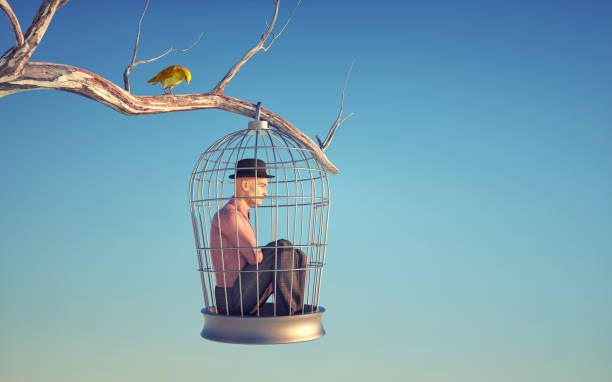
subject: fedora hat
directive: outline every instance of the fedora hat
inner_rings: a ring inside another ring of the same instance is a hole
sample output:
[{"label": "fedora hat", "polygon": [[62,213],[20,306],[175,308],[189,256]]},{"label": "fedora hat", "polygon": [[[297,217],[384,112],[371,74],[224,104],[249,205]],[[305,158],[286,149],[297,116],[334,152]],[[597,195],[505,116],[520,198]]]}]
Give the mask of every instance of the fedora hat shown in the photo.
[{"label": "fedora hat", "polygon": [[266,163],[261,160],[253,158],[239,160],[236,164],[236,173],[229,175],[230,179],[247,177],[252,178],[273,178],[275,177],[266,173]]}]

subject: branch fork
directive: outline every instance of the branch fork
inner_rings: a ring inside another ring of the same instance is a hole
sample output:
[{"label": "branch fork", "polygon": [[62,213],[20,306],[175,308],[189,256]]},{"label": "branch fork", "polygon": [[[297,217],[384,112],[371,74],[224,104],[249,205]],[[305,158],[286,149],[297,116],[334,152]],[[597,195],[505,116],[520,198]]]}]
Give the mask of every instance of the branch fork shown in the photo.
[{"label": "branch fork", "polygon": [[[280,0],[273,0],[275,7],[270,25],[266,23],[268,27],[265,33],[261,35],[260,41],[246,53],[243,56],[228,72],[218,84],[212,89],[210,93],[215,94],[222,94],[228,84],[237,73],[252,56],[262,49],[265,53],[270,48],[275,41],[282,33],[293,17],[297,9],[301,3],[301,0],[298,1],[291,14],[278,34],[274,35],[273,30],[277,20],[280,4]],[[266,47],[265,43],[272,34],[272,38]]]},{"label": "branch fork", "polygon": [[[273,0],[274,10],[272,20],[257,44],[244,55],[209,93],[154,96],[135,96],[130,93],[128,76],[133,68],[140,64],[154,61],[174,51],[188,51],[200,41],[202,35],[186,49],[176,49],[172,47],[160,55],[150,59],[137,61],[136,56],[140,34],[141,23],[149,3],[147,0],[138,24],[138,31],[131,63],[124,72],[124,89],[118,86],[107,79],[82,69],[58,63],[36,62],[28,62],[43,37],[56,11],[67,4],[70,0],[44,0],[26,33],[23,35],[20,25],[7,0],[0,0],[0,7],[7,16],[15,34],[15,44],[0,57],[0,98],[18,92],[29,90],[51,89],[72,92],[104,104],[125,115],[139,115],[215,108],[250,117],[254,117],[256,113],[256,105],[236,98],[223,95],[223,91],[235,75],[254,54],[261,50],[267,51],[286,28],[301,2],[300,0],[279,32],[275,34],[273,30],[278,18],[280,0]],[[350,72],[349,68],[342,95],[340,113],[323,143],[317,136],[319,146],[289,122],[278,115],[264,108],[260,108],[260,118],[278,130],[288,133],[298,138],[327,172],[337,174],[338,170],[327,158],[323,152],[329,145],[338,126],[353,114],[342,117],[344,97],[344,93]]]},{"label": "branch fork", "polygon": [[134,50],[132,59],[130,65],[126,69],[124,73],[124,89],[130,93],[129,75],[135,66],[145,63],[149,63],[157,60],[172,52],[184,52],[188,51],[198,43],[202,37],[204,33],[202,32],[196,41],[187,48],[183,49],[176,49],[171,45],[169,49],[165,52],[157,56],[150,59],[145,60],[135,61],[137,53],[141,29],[141,24],[149,4],[149,0],[146,0],[145,6],[142,13],[138,23],[138,28]]},{"label": "branch fork", "polygon": [[320,151],[325,151],[329,145],[338,127],[347,119],[354,114],[353,112],[342,118],[343,110],[344,98],[346,87],[354,64],[354,60],[350,66],[346,76],[345,81],[342,92],[340,108],[338,115],[336,119],[332,125],[329,132],[324,141],[322,141],[317,135],[316,138],[319,144]]}]

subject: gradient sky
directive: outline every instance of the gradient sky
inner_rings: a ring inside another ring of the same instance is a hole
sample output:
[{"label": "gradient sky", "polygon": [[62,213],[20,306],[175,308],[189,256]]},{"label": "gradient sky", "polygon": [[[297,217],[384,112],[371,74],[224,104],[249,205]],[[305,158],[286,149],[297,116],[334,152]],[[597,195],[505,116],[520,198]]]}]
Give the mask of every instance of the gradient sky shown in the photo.
[{"label": "gradient sky", "polygon": [[[584,381],[595,382],[612,380],[612,1],[310,1],[306,0],[270,52],[257,54],[227,87],[225,94],[262,105],[286,118],[310,137],[325,135],[336,116],[344,77],[352,60],[356,61],[346,93],[345,111],[356,113],[342,125],[326,154],[341,172],[330,178],[332,202],[328,254],[321,293],[326,337],[307,343],[258,347],[214,343],[200,339],[202,299],[188,207],[188,177],[199,155],[220,136],[245,128],[249,119],[215,109],[129,118],[81,96],[54,91],[25,91],[0,99],[0,381],[311,381]],[[272,11],[270,1],[152,1],[142,24],[139,58],[156,56],[170,46],[187,47],[202,31],[206,34],[196,47],[135,68],[131,76],[132,92],[143,96],[161,93],[145,81],[167,65],[179,64],[192,70],[193,82],[175,87],[175,93],[208,92],[263,31]],[[131,55],[143,1],[107,1],[104,6],[74,0],[58,12],[31,60],[65,63],[90,70],[120,85]],[[36,11],[39,0],[10,1],[25,31]],[[0,51],[7,50],[15,41],[5,16],[0,17]],[[295,3],[283,1],[281,19],[285,19]]]}]

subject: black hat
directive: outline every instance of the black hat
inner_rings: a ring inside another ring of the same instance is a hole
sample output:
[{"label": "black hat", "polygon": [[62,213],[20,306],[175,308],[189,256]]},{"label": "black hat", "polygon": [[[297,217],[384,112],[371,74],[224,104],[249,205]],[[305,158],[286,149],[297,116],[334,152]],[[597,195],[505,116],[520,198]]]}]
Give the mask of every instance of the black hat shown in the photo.
[{"label": "black hat", "polygon": [[274,176],[266,174],[266,163],[262,160],[251,158],[243,159],[238,161],[236,165],[236,173],[229,175],[230,179],[247,177],[252,178],[274,178]]}]

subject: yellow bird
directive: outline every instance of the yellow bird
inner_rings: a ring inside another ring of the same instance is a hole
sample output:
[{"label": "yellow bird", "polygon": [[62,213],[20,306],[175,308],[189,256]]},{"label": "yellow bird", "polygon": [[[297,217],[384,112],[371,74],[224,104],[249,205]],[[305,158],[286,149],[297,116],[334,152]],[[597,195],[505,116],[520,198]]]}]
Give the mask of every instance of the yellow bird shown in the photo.
[{"label": "yellow bird", "polygon": [[166,88],[172,95],[172,88],[180,83],[184,80],[189,83],[191,79],[191,74],[189,70],[183,67],[177,65],[173,65],[162,70],[154,77],[149,80],[148,79],[148,83],[153,83],[153,84],[157,82],[161,83],[165,94]]}]

